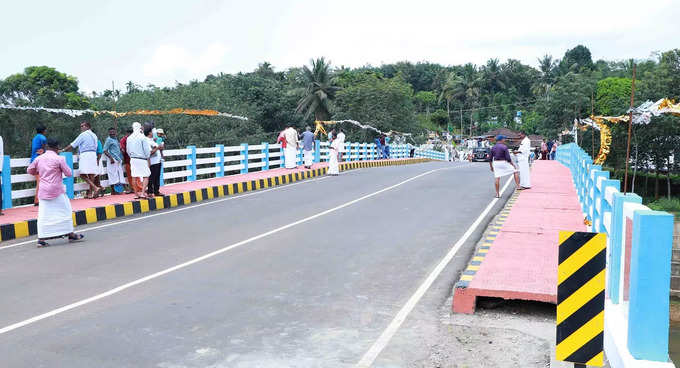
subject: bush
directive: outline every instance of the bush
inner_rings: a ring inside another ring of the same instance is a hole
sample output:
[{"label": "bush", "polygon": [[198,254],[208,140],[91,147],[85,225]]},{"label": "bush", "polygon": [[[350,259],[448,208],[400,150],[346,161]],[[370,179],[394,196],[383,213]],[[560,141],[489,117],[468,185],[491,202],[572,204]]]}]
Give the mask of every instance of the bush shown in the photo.
[{"label": "bush", "polygon": [[661,211],[665,211],[673,213],[676,215],[680,215],[680,197],[670,198],[672,199],[665,198],[661,198],[655,201],[651,202],[646,205],[653,210]]}]

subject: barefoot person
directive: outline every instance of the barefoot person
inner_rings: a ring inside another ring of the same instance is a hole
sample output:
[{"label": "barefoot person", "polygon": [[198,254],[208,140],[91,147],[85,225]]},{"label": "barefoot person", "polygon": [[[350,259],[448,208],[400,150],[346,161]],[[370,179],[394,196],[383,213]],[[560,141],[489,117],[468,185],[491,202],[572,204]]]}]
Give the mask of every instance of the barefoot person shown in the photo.
[{"label": "barefoot person", "polygon": [[54,139],[48,139],[45,153],[39,156],[28,166],[27,173],[33,175],[40,175],[40,185],[38,194],[40,201],[37,223],[38,237],[38,247],[49,246],[46,240],[60,238],[67,236],[70,242],[82,240],[85,236],[73,232],[73,221],[71,203],[65,194],[65,190],[62,180],[62,175],[69,177],[72,176],[72,171],[66,163],[65,159],[57,154],[59,142]]},{"label": "barefoot person", "polygon": [[106,168],[107,170],[108,183],[111,187],[112,195],[121,194],[115,190],[117,185],[124,185],[126,184],[123,168],[123,157],[118,139],[117,138],[117,132],[115,128],[109,128],[108,132],[109,136],[106,140],[103,146],[103,153],[107,158],[108,163]]},{"label": "barefoot person", "polygon": [[515,184],[519,188],[519,178],[516,167],[512,161],[508,148],[504,143],[505,137],[501,135],[496,137],[496,144],[491,149],[491,156],[490,167],[492,172],[494,173],[495,181],[496,198],[500,198],[500,194],[499,190],[500,184],[500,178],[509,175],[514,175]]},{"label": "barefoot person", "polygon": [[297,166],[298,139],[298,133],[293,127],[289,125],[283,132],[286,143],[284,150],[285,164],[285,169],[295,169]]},{"label": "barefoot person", "polygon": [[100,170],[97,159],[98,139],[94,132],[92,132],[90,122],[82,122],[80,125],[81,133],[72,143],[65,147],[62,151],[70,151],[77,148],[79,152],[79,156],[78,160],[80,177],[88,184],[89,188],[86,195],[87,198],[97,198],[102,191],[103,193],[103,188],[99,187],[95,182],[95,176],[100,175]]},{"label": "barefoot person", "polygon": [[314,156],[314,148],[315,142],[314,135],[311,131],[311,127],[308,125],[302,135],[303,150],[304,166],[307,169],[311,169],[313,164]]},{"label": "barefoot person", "polygon": [[338,161],[340,146],[340,139],[334,139],[329,146],[329,161],[327,174],[333,176],[339,176],[339,161]]}]

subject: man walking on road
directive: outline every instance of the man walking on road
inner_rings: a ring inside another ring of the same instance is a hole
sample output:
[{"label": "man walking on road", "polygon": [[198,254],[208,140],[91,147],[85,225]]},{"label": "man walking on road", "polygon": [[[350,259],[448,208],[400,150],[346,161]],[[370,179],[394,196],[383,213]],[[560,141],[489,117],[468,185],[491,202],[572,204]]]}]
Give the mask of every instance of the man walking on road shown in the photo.
[{"label": "man walking on road", "polygon": [[496,144],[491,149],[491,153],[490,170],[494,173],[495,181],[496,198],[500,198],[500,178],[509,175],[513,174],[516,186],[519,188],[520,184],[516,166],[512,161],[508,148],[504,143],[505,136],[500,135],[496,137]]},{"label": "man walking on road", "polygon": [[32,175],[39,174],[41,182],[40,188],[38,193],[41,203],[39,210],[37,222],[38,238],[38,247],[44,247],[49,245],[46,240],[67,236],[70,242],[82,240],[84,236],[73,232],[73,221],[71,204],[65,193],[65,189],[62,180],[62,176],[71,177],[73,173],[66,163],[65,158],[58,155],[58,140],[48,139],[46,152],[29,165],[27,172]]},{"label": "man walking on road", "polygon": [[516,154],[517,159],[519,168],[520,184],[520,189],[528,189],[531,187],[531,183],[529,163],[529,159],[531,151],[531,140],[527,137],[525,132],[520,132],[520,136],[521,142],[518,150]]},{"label": "man walking on road", "polygon": [[313,162],[314,145],[315,141],[314,139],[314,135],[311,131],[311,127],[307,126],[302,134],[303,151],[304,163],[304,167],[311,170]]}]

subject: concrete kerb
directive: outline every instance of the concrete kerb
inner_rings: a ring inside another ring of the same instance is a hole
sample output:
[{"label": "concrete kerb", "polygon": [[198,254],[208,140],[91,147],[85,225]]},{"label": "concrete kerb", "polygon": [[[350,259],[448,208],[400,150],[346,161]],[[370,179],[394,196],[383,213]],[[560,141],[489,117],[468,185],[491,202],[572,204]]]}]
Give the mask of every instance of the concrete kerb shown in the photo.
[{"label": "concrete kerb", "polygon": [[[288,184],[325,175],[328,167],[324,167],[305,171],[286,174],[271,177],[215,186],[211,186],[180,193],[171,194],[166,196],[89,208],[72,212],[74,227],[129,216],[146,213],[152,211],[166,209],[217,198]],[[37,218],[13,223],[0,225],[0,242],[12,240],[37,235]],[[345,171],[363,168],[391,166],[422,163],[432,161],[425,158],[407,158],[409,159],[345,162],[340,164],[340,171]]]},{"label": "concrete kerb", "polygon": [[476,295],[466,293],[466,289],[474,277],[492,246],[495,240],[506,220],[519,195],[520,191],[515,191],[507,201],[505,205],[489,224],[478,242],[466,269],[462,273],[459,280],[454,286],[454,302],[452,307],[454,313],[474,313],[476,302]]}]

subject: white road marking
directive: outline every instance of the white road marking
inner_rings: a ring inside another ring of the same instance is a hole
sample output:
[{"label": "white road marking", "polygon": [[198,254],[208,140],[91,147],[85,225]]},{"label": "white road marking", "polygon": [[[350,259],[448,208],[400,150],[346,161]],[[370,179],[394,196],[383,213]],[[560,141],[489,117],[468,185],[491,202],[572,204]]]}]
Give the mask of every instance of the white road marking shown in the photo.
[{"label": "white road marking", "polygon": [[135,286],[203,261],[238,247],[277,233],[295,226],[337,211],[344,208],[387,191],[391,190],[417,179],[435,172],[450,169],[448,168],[441,168],[428,171],[372,193],[363,196],[330,209],[288,224],[233,244],[191,260],[149,275],[125,284],[96,295],[33,317],[10,325],[0,328],[0,334],[3,334],[79,307],[118,293]]},{"label": "white road marking", "polygon": [[[75,229],[77,233],[82,233],[118,225],[138,221],[149,219],[154,217],[166,215],[178,212],[215,204],[227,201],[234,200],[261,194],[272,191],[292,187],[297,185],[309,183],[331,178],[327,176],[322,177],[279,186],[272,188],[262,190],[258,190],[254,192],[232,196],[225,198],[184,206],[173,210],[168,210],[153,214],[138,214],[142,216],[124,220],[116,221],[102,225],[95,226],[79,230]],[[7,249],[29,244],[35,244],[35,239],[4,246],[0,246],[0,251]]]},{"label": "white road marking", "polygon": [[[465,242],[472,234],[493,207],[500,199],[494,198],[471,225],[468,229],[449,251],[418,288],[396,315],[391,322],[357,364],[357,367],[370,367],[375,361],[378,356],[387,345],[410,313],[426,292]],[[502,188],[501,196],[513,180],[512,176]]]}]

